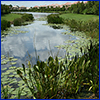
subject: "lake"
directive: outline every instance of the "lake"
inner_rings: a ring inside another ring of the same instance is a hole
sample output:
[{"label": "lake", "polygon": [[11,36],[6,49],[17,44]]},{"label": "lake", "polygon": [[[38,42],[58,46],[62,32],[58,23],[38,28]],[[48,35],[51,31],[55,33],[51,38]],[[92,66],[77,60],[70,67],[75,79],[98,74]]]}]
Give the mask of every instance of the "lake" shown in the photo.
[{"label": "lake", "polygon": [[[22,66],[22,62],[23,63],[26,65],[29,59],[28,52],[31,55],[32,59],[32,63],[35,64],[36,64],[36,50],[37,52],[37,56],[39,56],[39,60],[44,61],[46,61],[50,55],[51,56],[56,57],[57,53],[58,55],[58,57],[62,57],[63,59],[65,57],[66,49],[61,49],[54,46],[63,45],[67,44],[64,42],[67,40],[73,41],[74,40],[82,40],[82,37],[72,35],[70,35],[75,33],[73,32],[71,32],[69,28],[67,30],[66,28],[56,29],[52,27],[49,25],[44,25],[47,24],[47,21],[41,21],[37,20],[38,18],[45,17],[52,13],[39,13],[27,12],[25,13],[30,13],[34,15],[35,21],[32,21],[34,22],[30,24],[25,26],[20,26],[16,27],[12,25],[11,30],[7,36],[3,38],[6,41],[2,41],[1,44],[1,55],[5,55],[6,57],[10,56],[18,59],[17,62],[16,67],[18,67]],[[1,68],[9,68],[10,65],[8,64],[4,64],[6,65],[2,65]],[[61,33],[67,32],[67,33],[71,33],[72,34],[65,35]],[[16,33],[16,34],[11,35],[10,33],[13,31],[13,33]],[[74,44],[75,44],[74,42],[68,45],[71,47],[73,43]],[[26,12],[22,12],[20,13],[24,13]],[[18,35],[17,33],[15,32],[18,32]],[[79,53],[79,48],[78,51]],[[58,52],[59,50],[59,54]]]}]

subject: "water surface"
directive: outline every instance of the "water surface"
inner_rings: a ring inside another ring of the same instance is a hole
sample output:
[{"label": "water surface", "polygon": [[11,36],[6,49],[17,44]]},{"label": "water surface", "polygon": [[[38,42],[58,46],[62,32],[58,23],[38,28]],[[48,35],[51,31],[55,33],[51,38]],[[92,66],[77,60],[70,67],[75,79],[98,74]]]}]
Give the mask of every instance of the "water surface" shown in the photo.
[{"label": "water surface", "polygon": [[[36,55],[35,48],[37,52],[38,57],[39,55],[40,60],[44,61],[49,58],[48,57],[53,55],[54,58],[56,56],[58,51],[59,51],[59,52],[58,56],[60,57],[64,57],[65,55],[66,50],[62,49],[58,50],[55,46],[59,45],[63,45],[65,41],[69,39],[70,36],[72,41],[73,40],[77,38],[78,37],[67,35],[63,35],[60,33],[67,31],[63,29],[54,29],[54,28],[47,25],[43,25],[48,23],[46,22],[48,21],[39,21],[35,20],[33,23],[25,26],[20,26],[20,28],[18,30],[28,31],[25,33],[20,33],[16,35],[15,34],[11,36],[6,36],[5,39],[6,41],[1,42],[1,55],[6,55],[7,57],[9,52],[9,56],[11,56],[17,58],[18,58],[17,64],[17,68],[18,67],[22,66],[22,63],[27,64],[25,63],[29,60],[28,56],[28,52],[31,55],[32,59],[32,63],[35,64],[36,62]],[[38,13],[26,12],[28,13],[32,13],[35,19],[47,16],[48,15],[52,13]],[[0,66],[3,68],[5,67],[9,67],[9,64],[4,65]],[[51,50],[52,52],[52,53],[50,52]],[[13,27],[14,29],[14,26]]]}]

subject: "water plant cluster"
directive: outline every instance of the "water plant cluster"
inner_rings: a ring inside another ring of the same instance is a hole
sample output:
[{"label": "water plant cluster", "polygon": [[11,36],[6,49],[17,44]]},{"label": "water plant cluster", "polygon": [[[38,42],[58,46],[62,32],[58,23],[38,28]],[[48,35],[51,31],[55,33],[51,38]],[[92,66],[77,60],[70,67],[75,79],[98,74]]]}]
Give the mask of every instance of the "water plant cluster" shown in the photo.
[{"label": "water plant cluster", "polygon": [[1,5],[1,15],[8,14],[12,11],[10,10],[8,5],[2,4]]},{"label": "water plant cluster", "polygon": [[[97,43],[93,44],[91,40],[90,42],[90,46],[87,46],[87,51],[89,52],[85,52],[82,50],[84,49],[80,48],[82,54],[84,52],[84,54],[82,57],[74,56],[74,58],[70,61],[67,59],[71,57],[67,54],[63,61],[59,61],[58,57],[55,58],[51,57],[50,56],[46,62],[37,60],[37,63],[34,65],[31,61],[31,56],[29,55],[30,60],[28,61],[27,65],[23,64],[22,63],[22,67],[19,67],[17,68],[13,66],[11,66],[8,70],[4,69],[3,68],[4,72],[1,75],[2,78],[1,83],[2,83],[1,86],[2,92],[1,90],[2,95],[1,95],[3,99],[17,98],[19,99],[24,97],[25,100],[25,98],[38,99],[63,99],[78,98],[78,96],[82,91],[95,93],[95,96],[99,90],[99,44]],[[16,88],[14,87],[17,86]]]},{"label": "water plant cluster", "polygon": [[31,14],[23,14],[21,18],[18,18],[13,21],[14,26],[19,26],[23,24],[24,22],[29,21],[33,21],[34,19],[33,15]]},{"label": "water plant cluster", "polygon": [[82,21],[78,21],[74,19],[62,19],[62,17],[58,14],[55,15],[53,14],[47,16],[47,21],[48,23],[57,24],[65,24],[69,26],[72,32],[73,31],[80,31],[86,33],[86,35],[91,36],[89,37],[100,39],[98,38],[99,36],[99,19],[94,20]]},{"label": "water plant cluster", "polygon": [[88,14],[99,15],[99,1],[88,1],[85,5],[83,2],[79,2],[76,4],[70,5],[72,6],[68,8],[69,11],[73,13],[82,14]]},{"label": "water plant cluster", "polygon": [[61,17],[60,18],[58,14],[50,14],[52,15],[48,15],[47,18],[47,22],[49,23],[58,24],[62,24],[63,23],[63,19]]},{"label": "water plant cluster", "polygon": [[41,17],[34,20],[38,21],[46,21],[47,19],[47,17]]},{"label": "water plant cluster", "polygon": [[[15,34],[16,35],[22,33],[27,33],[28,31],[22,29],[23,27],[24,26],[19,27],[21,26],[16,26],[12,27],[8,28],[9,29],[5,31],[1,31],[1,42],[6,40],[5,37],[9,35],[10,36],[14,35]],[[24,27],[25,29],[25,26]]]},{"label": "water plant cluster", "polygon": [[65,24],[69,26],[72,31],[77,31],[75,30],[80,31],[86,32],[85,33],[93,38],[98,38],[99,36],[99,19],[86,21],[77,21],[73,19],[66,19],[64,22]]},{"label": "water plant cluster", "polygon": [[10,27],[10,21],[2,20],[1,21],[1,30],[5,30]]}]

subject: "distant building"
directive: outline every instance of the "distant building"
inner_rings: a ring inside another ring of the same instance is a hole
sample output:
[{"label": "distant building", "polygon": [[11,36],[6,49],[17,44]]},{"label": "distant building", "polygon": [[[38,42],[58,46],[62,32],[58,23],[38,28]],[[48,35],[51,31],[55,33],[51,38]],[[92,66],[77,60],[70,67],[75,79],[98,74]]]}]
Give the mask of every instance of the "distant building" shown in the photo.
[{"label": "distant building", "polygon": [[38,8],[39,10],[39,6],[35,6],[32,8]]},{"label": "distant building", "polygon": [[[32,8],[38,8],[39,10],[39,7],[47,7],[45,8],[49,7],[48,8],[54,7],[53,8],[59,7],[62,8],[64,5],[67,10],[70,6],[71,8],[71,5],[79,3],[82,3],[79,1],[77,1],[73,3],[69,2],[66,3],[61,5],[57,4],[45,5],[39,6],[35,6]],[[85,1],[84,4],[85,4],[89,1]]]},{"label": "distant building", "polygon": [[31,9],[29,8],[31,7],[26,7],[27,10]]},{"label": "distant building", "polygon": [[17,6],[13,6],[12,9],[14,10],[18,10],[20,8]]},{"label": "distant building", "polygon": [[26,10],[27,7],[23,6],[19,7],[19,10]]},{"label": "distant building", "polygon": [[85,1],[84,4],[85,4],[89,1]]}]

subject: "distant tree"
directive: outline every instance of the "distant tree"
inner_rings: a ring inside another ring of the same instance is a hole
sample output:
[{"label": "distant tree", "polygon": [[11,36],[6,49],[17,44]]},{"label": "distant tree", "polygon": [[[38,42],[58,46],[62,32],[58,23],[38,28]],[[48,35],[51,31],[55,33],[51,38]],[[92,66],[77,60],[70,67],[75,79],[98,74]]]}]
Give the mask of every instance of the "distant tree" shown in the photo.
[{"label": "distant tree", "polygon": [[95,15],[99,15],[99,1],[95,1],[93,6],[92,10]]},{"label": "distant tree", "polygon": [[78,7],[79,9],[79,13],[82,14],[85,8],[85,6],[82,0],[81,4],[80,2]]},{"label": "distant tree", "polygon": [[12,7],[11,3],[9,6],[10,7]]},{"label": "distant tree", "polygon": [[72,6],[68,8],[69,11],[73,13],[84,14],[92,14],[99,15],[99,1],[88,1],[87,4],[84,4],[82,1],[81,3],[79,2],[76,4],[70,5]]},{"label": "distant tree", "polygon": [[1,4],[1,15],[10,13],[11,12],[9,6],[4,4]]}]

